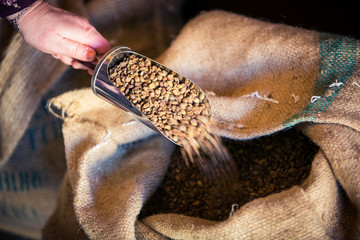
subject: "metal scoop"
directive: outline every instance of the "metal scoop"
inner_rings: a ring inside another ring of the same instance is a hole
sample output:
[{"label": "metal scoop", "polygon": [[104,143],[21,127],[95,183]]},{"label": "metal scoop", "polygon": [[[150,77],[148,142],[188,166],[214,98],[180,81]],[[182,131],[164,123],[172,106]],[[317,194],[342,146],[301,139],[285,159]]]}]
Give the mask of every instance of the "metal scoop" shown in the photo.
[{"label": "metal scoop", "polygon": [[[166,138],[177,145],[182,146],[175,142],[164,134],[164,133],[153,124],[149,118],[148,118],[128,100],[125,96],[112,82],[109,77],[109,70],[120,63],[126,55],[131,54],[141,57],[145,59],[149,59],[153,64],[167,71],[174,71],[158,63],[153,60],[131,50],[130,48],[121,46],[123,47],[117,47],[112,49],[107,53],[103,56],[94,68],[85,63],[81,62],[83,64],[94,69],[91,82],[93,92],[99,97],[116,106],[123,110],[127,113],[133,116],[138,120],[150,128],[166,137]],[[176,73],[179,77],[179,79],[184,77],[177,73]],[[202,91],[199,87],[199,91],[203,92]],[[209,101],[206,99],[207,103]]]}]

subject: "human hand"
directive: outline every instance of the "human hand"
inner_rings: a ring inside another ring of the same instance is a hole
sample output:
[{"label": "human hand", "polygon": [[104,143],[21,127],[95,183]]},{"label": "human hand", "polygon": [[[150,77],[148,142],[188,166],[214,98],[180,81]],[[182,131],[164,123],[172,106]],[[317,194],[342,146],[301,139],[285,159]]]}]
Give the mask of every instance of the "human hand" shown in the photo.
[{"label": "human hand", "polygon": [[36,1],[18,20],[18,24],[20,28],[20,32],[26,42],[41,51],[50,54],[64,63],[76,69],[86,69],[91,73],[92,71],[73,59],[76,59],[87,62],[95,61],[97,57],[100,57],[110,49],[110,44],[85,18],[55,7],[43,1]]}]

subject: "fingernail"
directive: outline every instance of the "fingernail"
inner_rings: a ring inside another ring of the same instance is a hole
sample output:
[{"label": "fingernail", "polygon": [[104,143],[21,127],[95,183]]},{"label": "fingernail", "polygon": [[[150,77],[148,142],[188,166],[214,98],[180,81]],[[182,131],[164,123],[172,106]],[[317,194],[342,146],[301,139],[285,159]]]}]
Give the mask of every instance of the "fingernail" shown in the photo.
[{"label": "fingernail", "polygon": [[59,55],[57,54],[52,54],[52,55],[55,59],[59,59]]},{"label": "fingernail", "polygon": [[91,61],[95,59],[96,55],[96,52],[93,50],[88,50],[86,54],[86,58]]}]

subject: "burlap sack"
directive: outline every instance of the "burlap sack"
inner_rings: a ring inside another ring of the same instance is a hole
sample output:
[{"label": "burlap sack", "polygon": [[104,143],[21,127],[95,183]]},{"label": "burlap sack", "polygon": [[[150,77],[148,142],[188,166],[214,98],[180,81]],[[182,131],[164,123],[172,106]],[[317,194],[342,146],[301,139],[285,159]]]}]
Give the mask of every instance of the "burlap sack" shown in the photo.
[{"label": "burlap sack", "polygon": [[[13,31],[11,25],[4,19],[0,20],[0,49],[1,53],[0,78],[0,203],[0,229],[33,238],[40,238],[40,230],[54,210],[58,191],[66,168],[65,163],[64,142],[61,132],[61,121],[48,113],[46,106],[48,99],[68,91],[90,85],[90,76],[84,71],[75,71],[49,55],[40,52],[25,43],[21,36]],[[111,42],[112,46],[123,44],[154,57],[158,55],[168,45],[172,35],[178,30],[180,22],[179,14],[176,9],[181,0],[168,1],[166,4],[162,1],[125,0],[89,1],[55,1],[49,1],[57,6],[88,18],[101,33]],[[167,24],[162,24],[165,18]]]},{"label": "burlap sack", "polygon": [[[212,109],[212,131],[224,137],[240,140],[249,139],[270,134],[297,126],[320,148],[312,163],[311,172],[306,181],[287,190],[254,200],[232,212],[229,205],[229,217],[221,222],[171,213],[160,214],[138,219],[144,205],[157,188],[169,165],[174,146],[161,137],[130,118],[123,112],[97,98],[87,89],[67,93],[52,100],[50,106],[64,120],[63,131],[68,170],[65,178],[56,210],[44,229],[43,239],[275,239],[356,239],[360,232],[359,212],[360,202],[359,181],[359,159],[360,129],[359,115],[360,89],[358,42],[353,39],[264,22],[226,12],[216,11],[201,15],[188,23],[170,47],[158,60],[193,80],[208,93]],[[186,185],[188,179],[179,179]]]}]

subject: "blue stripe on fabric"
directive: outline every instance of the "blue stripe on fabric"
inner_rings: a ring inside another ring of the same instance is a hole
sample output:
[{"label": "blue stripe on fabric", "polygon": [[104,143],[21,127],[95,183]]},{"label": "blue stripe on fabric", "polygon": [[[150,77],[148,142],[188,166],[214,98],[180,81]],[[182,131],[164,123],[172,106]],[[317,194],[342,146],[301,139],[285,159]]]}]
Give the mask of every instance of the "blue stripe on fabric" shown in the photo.
[{"label": "blue stripe on fabric", "polygon": [[300,111],[284,121],[283,126],[285,127],[289,127],[301,122],[310,121],[316,121],[318,113],[326,111],[331,104],[336,98],[341,90],[345,85],[348,80],[353,74],[356,69],[357,63],[357,44],[355,39],[353,39],[337,35],[327,34],[320,34],[320,48],[319,50],[320,58],[318,75],[314,85],[313,94],[317,98]]}]

